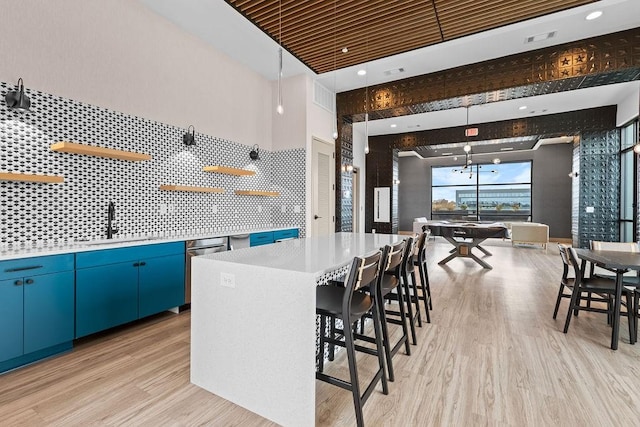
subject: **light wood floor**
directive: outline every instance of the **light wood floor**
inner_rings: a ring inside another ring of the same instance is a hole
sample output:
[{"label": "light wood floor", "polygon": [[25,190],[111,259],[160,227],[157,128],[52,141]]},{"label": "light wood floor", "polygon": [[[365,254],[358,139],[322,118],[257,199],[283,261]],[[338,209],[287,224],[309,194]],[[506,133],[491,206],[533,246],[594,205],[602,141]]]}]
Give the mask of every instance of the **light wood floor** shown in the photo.
[{"label": "light wood floor", "polygon": [[[397,378],[386,397],[379,388],[366,404],[364,416],[367,426],[464,426],[475,425],[502,426],[635,426],[640,418],[640,345],[629,346],[626,320],[622,321],[619,351],[609,350],[610,331],[603,314],[583,313],[573,319],[568,335],[561,332],[567,302],[563,302],[558,321],[551,318],[562,267],[554,244],[547,250],[511,247],[502,243],[486,247],[495,254],[485,259],[495,268],[486,271],[469,259],[455,259],[442,268],[436,262],[445,257],[451,245],[442,240],[430,243],[430,276],[434,299],[432,323],[418,330],[419,345],[412,347],[411,357],[400,353],[394,358]],[[0,376],[0,426],[166,425],[261,426],[274,425],[189,383],[189,337],[190,317],[188,312],[179,315],[167,314],[79,343],[71,353]],[[350,392],[317,381],[317,426],[355,425]],[[374,363],[372,356],[362,355],[360,369],[363,376]],[[328,368],[345,373],[344,360],[339,357]]]}]

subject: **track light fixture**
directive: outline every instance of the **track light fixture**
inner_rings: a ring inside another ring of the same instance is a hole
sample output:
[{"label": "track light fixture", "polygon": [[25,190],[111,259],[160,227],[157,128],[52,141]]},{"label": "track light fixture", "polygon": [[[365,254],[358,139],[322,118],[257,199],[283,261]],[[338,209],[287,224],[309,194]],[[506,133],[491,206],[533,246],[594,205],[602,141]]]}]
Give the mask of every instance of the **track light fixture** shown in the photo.
[{"label": "track light fixture", "polygon": [[30,110],[31,102],[28,96],[24,92],[24,87],[22,78],[19,78],[17,84],[18,90],[9,91],[5,96],[5,100],[8,107],[12,109],[16,110],[20,112],[29,112]]},{"label": "track light fixture", "polygon": [[[193,125],[189,125],[187,131],[183,136],[183,144],[189,146],[196,145],[195,140],[195,129]],[[188,131],[191,129],[191,132]]]}]

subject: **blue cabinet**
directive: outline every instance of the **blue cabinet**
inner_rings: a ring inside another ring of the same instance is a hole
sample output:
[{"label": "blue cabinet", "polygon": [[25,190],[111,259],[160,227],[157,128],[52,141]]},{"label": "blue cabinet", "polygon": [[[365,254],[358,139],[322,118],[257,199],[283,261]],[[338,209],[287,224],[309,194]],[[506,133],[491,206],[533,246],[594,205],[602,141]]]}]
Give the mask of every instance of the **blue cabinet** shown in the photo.
[{"label": "blue cabinet", "polygon": [[250,245],[251,247],[264,245],[273,243],[280,240],[295,238],[299,238],[299,230],[296,228],[292,229],[288,229],[282,230],[253,233],[250,236]]},{"label": "blue cabinet", "polygon": [[13,279],[0,281],[0,326],[0,361],[8,360],[23,355],[23,294],[22,279]]},{"label": "blue cabinet", "polygon": [[81,337],[157,313],[184,304],[184,281],[185,251],[183,242],[171,243],[102,250],[76,254],[76,337]]},{"label": "blue cabinet", "polygon": [[138,269],[134,261],[130,261],[76,270],[76,337],[81,337],[138,319]]},{"label": "blue cabinet", "polygon": [[269,231],[270,232],[266,232],[252,233],[250,236],[250,246],[252,247],[264,245],[274,243],[273,232]]},{"label": "blue cabinet", "polygon": [[141,262],[138,272],[138,290],[139,300],[138,309],[140,318],[155,314],[180,305],[184,304],[185,298],[184,290],[185,270],[185,255],[179,254],[153,258],[149,258]]},{"label": "blue cabinet", "polygon": [[73,254],[38,257],[0,262],[0,326],[0,372],[34,361],[71,348],[74,335],[74,258]]}]

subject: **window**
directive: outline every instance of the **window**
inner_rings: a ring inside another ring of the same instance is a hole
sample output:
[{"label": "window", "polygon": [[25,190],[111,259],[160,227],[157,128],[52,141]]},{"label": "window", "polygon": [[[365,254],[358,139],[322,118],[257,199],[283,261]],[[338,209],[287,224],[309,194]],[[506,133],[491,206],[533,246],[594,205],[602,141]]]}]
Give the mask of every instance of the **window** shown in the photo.
[{"label": "window", "polygon": [[449,220],[516,221],[526,221],[530,219],[532,206],[531,189],[531,175],[532,163],[529,161],[498,164],[473,164],[466,168],[458,167],[432,167],[432,219]]},{"label": "window", "polygon": [[635,235],[635,209],[636,203],[635,196],[636,192],[635,183],[635,161],[636,155],[632,148],[636,142],[636,124],[632,123],[621,129],[621,176],[620,199],[620,241],[625,242],[631,242],[636,241]]}]

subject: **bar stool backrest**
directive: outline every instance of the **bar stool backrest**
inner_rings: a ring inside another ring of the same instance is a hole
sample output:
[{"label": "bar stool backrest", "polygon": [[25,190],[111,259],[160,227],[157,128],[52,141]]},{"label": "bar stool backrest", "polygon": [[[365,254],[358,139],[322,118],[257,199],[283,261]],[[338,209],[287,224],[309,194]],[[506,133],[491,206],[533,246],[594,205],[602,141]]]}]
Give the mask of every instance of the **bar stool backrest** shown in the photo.
[{"label": "bar stool backrest", "polygon": [[[353,291],[356,291],[371,284],[371,283],[375,282],[378,276],[380,259],[382,255],[380,251],[377,251],[362,258],[358,257],[354,258],[352,267],[354,274],[350,275]],[[347,289],[349,288],[350,284],[346,284]]]},{"label": "bar stool backrest", "polygon": [[415,246],[414,254],[417,255],[418,259],[419,262],[423,262],[426,258],[426,243],[428,238],[428,234],[427,232],[423,232],[418,236],[416,245]]},{"label": "bar stool backrest", "polygon": [[416,239],[410,237],[407,239],[403,256],[401,263],[401,270],[400,274],[404,276],[407,272],[411,272],[414,270],[413,261],[413,256]]},{"label": "bar stool backrest", "polygon": [[399,267],[403,259],[403,254],[406,243],[406,239],[393,245],[388,245],[388,252],[387,261],[384,270],[386,272],[395,272]]}]

